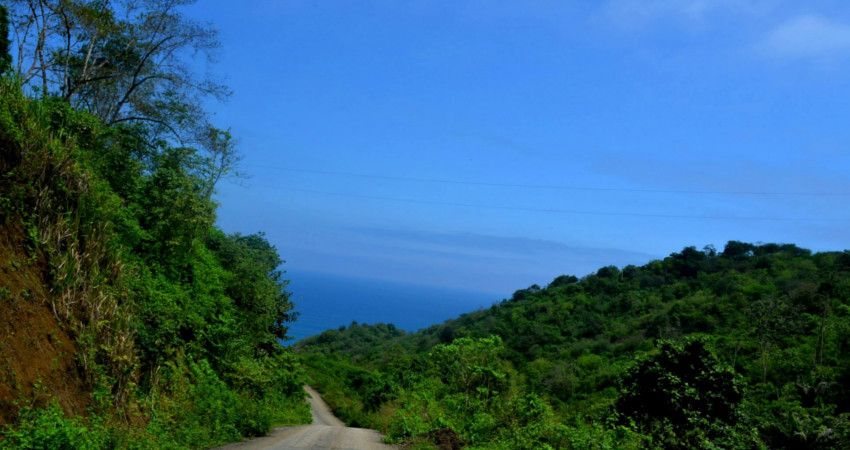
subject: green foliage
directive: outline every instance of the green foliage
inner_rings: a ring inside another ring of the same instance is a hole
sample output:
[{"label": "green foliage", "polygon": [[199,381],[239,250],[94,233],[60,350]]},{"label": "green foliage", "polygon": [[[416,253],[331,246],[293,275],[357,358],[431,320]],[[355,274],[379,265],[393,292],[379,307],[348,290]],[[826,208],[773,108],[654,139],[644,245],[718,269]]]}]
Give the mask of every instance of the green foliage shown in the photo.
[{"label": "green foliage", "polygon": [[343,326],[338,329],[327,330],[318,335],[296,342],[294,346],[298,351],[306,353],[318,353],[331,354],[340,351],[357,356],[369,356],[373,352],[379,353],[379,349],[382,344],[406,334],[404,331],[391,324],[379,323],[374,325],[353,323],[347,327]]},{"label": "green foliage", "polygon": [[[398,441],[451,426],[473,446],[531,448],[536,445],[569,448],[636,448],[676,446],[847,448],[850,389],[850,262],[847,252],[815,253],[791,244],[750,244],[731,240],[723,250],[688,248],[642,266],[605,267],[585,277],[559,276],[546,287],[532,286],[488,309],[467,314],[415,333],[394,335],[381,328],[361,325],[329,331],[297,343],[298,352],[332,355],[371,372],[374,377],[393,381],[375,412],[355,411],[363,422],[374,424]],[[539,429],[522,423],[521,399],[532,393],[552,409],[551,424]],[[359,397],[356,391],[340,389],[339,402]],[[502,343],[494,354],[486,344],[495,335]],[[515,440],[525,432],[533,441]],[[620,380],[632,380],[623,392]],[[464,346],[477,350],[464,354]]]},{"label": "green foliage", "polygon": [[78,418],[66,418],[59,404],[55,400],[46,407],[42,408],[25,407],[20,410],[15,427],[8,426],[0,434],[4,440],[0,441],[0,449],[79,449],[84,450],[106,448],[110,442],[110,434],[103,425],[97,422],[85,424]]},{"label": "green foliage", "polygon": [[461,440],[474,447],[487,448],[560,448],[565,441],[564,429],[558,426],[552,409],[542,397],[521,392],[516,373],[508,362],[500,357],[504,349],[500,338],[493,336],[479,339],[462,338],[436,347],[427,354],[403,361],[395,359],[380,372],[361,368],[329,355],[307,355],[314,384],[321,388],[324,397],[343,420],[352,425],[374,427],[384,430],[391,441],[398,442],[419,437],[419,442],[445,433],[458,435]]},{"label": "green foliage", "polygon": [[[110,126],[56,98],[27,99],[12,81],[0,80],[0,187],[0,202],[4,207],[1,225],[13,224],[28,233],[32,258],[43,258],[52,311],[80,349],[76,356],[87,385],[92,386],[91,420],[64,419],[58,406],[45,409],[22,409],[16,426],[6,431],[7,441],[50,448],[104,447],[171,448],[208,446],[263,434],[274,425],[307,422],[310,417],[302,389],[303,369],[299,358],[278,343],[287,337],[288,323],[295,319],[277,251],[261,234],[227,235],[213,226],[216,208],[206,171],[214,162],[197,150],[149,140],[150,130],[140,124]],[[151,419],[145,428],[127,425],[146,421],[126,419],[141,416]],[[95,423],[111,423],[108,433],[93,429]],[[113,441],[92,441],[108,434]]]},{"label": "green foliage", "polygon": [[334,407],[334,413],[342,420],[352,426],[367,428],[378,428],[378,420],[371,414],[377,411],[380,405],[389,400],[396,394],[397,386],[395,382],[372,371],[351,364],[346,361],[335,358],[331,356],[307,355],[304,360],[309,369],[310,384],[322,388],[322,398]]},{"label": "green foliage", "polygon": [[467,338],[459,338],[448,344],[441,344],[434,347],[428,358],[433,375],[440,378],[452,390],[463,394],[467,403],[473,398],[480,400],[485,400],[498,395],[508,387],[507,373],[509,369],[500,359],[499,354],[502,350],[502,340],[497,336],[491,336],[486,338],[477,339]]},{"label": "green foliage", "polygon": [[283,272],[278,269],[283,262],[274,247],[269,244],[262,233],[246,236],[239,235],[229,236],[214,232],[209,235],[207,242],[208,247],[216,253],[223,268],[232,274],[224,291],[234,302],[241,314],[240,318],[245,324],[244,329],[254,335],[248,336],[255,351],[273,355],[279,348],[278,339],[287,339],[287,323],[295,320],[295,315],[292,311],[293,305],[289,300],[289,293],[285,291],[288,281],[282,279]]},{"label": "green foliage", "polygon": [[707,347],[704,339],[690,339],[680,346],[670,342],[660,342],[658,353],[639,362],[625,373],[622,380],[622,393],[615,406],[617,412],[622,415],[622,424],[635,424],[638,430],[651,436],[656,444],[667,448],[688,448],[703,447],[712,442],[743,443],[737,429],[746,427],[739,412],[739,407],[743,397],[741,388],[732,370],[721,365]]},{"label": "green foliage", "polygon": [[[197,142],[202,147],[207,146],[208,114],[202,106],[207,99],[224,100],[231,92],[206,71],[193,70],[196,66],[195,57],[204,57],[208,63],[216,59],[220,45],[215,27],[186,18],[180,9],[195,2],[186,0],[164,2],[156,0],[133,0],[119,3],[105,1],[7,2],[18,42],[26,43],[16,55],[19,76],[24,86],[44,96],[55,95],[76,108],[84,109],[108,126],[131,123],[143,125],[146,129],[148,144],[165,137],[176,142]],[[209,148],[210,153],[221,153],[219,148]]]},{"label": "green foliage", "polygon": [[207,361],[201,360],[186,367],[191,383],[188,390],[179,393],[169,407],[161,409],[149,426],[152,433],[169,436],[179,445],[194,447],[202,446],[206,447],[241,439],[245,437],[264,435],[274,423],[275,414],[268,406],[280,406],[259,396],[247,395],[231,388],[218,376]]},{"label": "green foliage", "polygon": [[0,75],[2,75],[10,69],[12,60],[10,52],[11,42],[9,38],[9,31],[10,33],[8,10],[5,5],[0,4]]}]

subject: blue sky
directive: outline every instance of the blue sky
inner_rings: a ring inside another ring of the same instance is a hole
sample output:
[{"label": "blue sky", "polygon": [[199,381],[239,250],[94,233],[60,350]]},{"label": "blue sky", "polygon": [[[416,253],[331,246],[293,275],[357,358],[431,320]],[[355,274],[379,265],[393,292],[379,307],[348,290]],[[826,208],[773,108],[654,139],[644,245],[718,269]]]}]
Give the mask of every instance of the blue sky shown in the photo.
[{"label": "blue sky", "polygon": [[561,273],[583,275],[605,265],[642,264],[690,245],[722,247],[728,240],[793,243],[816,250],[844,250],[850,230],[850,125],[850,9],[841,1],[616,0],[597,2],[465,0],[443,1],[201,1],[186,13],[217,25],[223,46],[220,63],[212,68],[235,92],[229,103],[214,106],[218,126],[233,127],[252,179],[219,187],[219,223],[226,231],[247,233],[263,230],[280,251],[291,273],[311,271],[508,294],[533,283],[545,284]]}]

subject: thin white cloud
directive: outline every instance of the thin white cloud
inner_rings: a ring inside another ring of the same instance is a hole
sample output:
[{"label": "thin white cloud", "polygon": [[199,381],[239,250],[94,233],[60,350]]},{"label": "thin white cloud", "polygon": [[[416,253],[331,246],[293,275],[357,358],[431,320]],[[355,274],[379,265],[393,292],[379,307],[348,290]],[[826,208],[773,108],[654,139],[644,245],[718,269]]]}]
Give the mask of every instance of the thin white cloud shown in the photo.
[{"label": "thin white cloud", "polygon": [[763,41],[759,44],[759,48],[765,53],[772,56],[788,58],[827,57],[850,56],[850,25],[837,22],[819,16],[808,15],[798,17],[780,25],[770,32]]},{"label": "thin white cloud", "polygon": [[606,7],[607,13],[610,18],[618,23],[630,25],[639,25],[660,18],[669,17],[692,20],[700,20],[712,13],[722,12],[746,14],[750,15],[763,13],[771,9],[773,1],[769,0],[611,0]]}]

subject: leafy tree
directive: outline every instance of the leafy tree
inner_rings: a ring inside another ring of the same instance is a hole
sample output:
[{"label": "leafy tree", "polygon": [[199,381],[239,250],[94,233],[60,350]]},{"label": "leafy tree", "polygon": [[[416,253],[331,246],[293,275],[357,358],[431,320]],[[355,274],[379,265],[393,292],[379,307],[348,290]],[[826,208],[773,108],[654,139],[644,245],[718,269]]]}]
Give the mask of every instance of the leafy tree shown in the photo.
[{"label": "leafy tree", "polygon": [[9,39],[9,18],[7,6],[0,4],[0,75],[4,74],[11,66],[11,61],[10,46],[11,42]]},{"label": "leafy tree", "polygon": [[258,356],[274,354],[281,349],[278,340],[290,339],[287,335],[288,323],[295,320],[294,306],[289,299],[290,295],[285,289],[289,281],[283,279],[283,272],[278,269],[283,262],[275,249],[265,238],[263,233],[244,236],[239,234],[226,236],[219,232],[215,232],[210,235],[207,245],[217,254],[222,266],[232,274],[229,278],[224,290],[238,308],[241,322],[251,347]]},{"label": "leafy tree", "polygon": [[616,404],[615,408],[624,421],[632,421],[639,430],[653,436],[660,445],[667,448],[696,448],[706,443],[723,439],[728,440],[735,434],[734,428],[740,419],[739,408],[743,395],[742,389],[732,370],[721,365],[702,339],[691,339],[683,345],[677,345],[671,342],[661,342],[658,354],[643,360],[627,371],[622,380],[622,393]]},{"label": "leafy tree", "polygon": [[[196,51],[213,58],[217,45],[214,28],[189,21],[177,11],[190,0],[9,0],[0,5],[0,72],[9,64],[6,23],[12,24],[17,49],[16,77],[0,77],[0,211],[2,232],[26,233],[32,282],[42,282],[50,297],[44,302],[75,343],[79,385],[91,390],[90,420],[65,419],[60,407],[21,409],[16,425],[0,431],[10,445],[27,447],[192,448],[213,446],[242,436],[262,434],[274,423],[309,420],[302,389],[300,359],[280,344],[295,317],[276,249],[261,234],[228,236],[214,227],[216,204],[212,198],[217,181],[237,175],[239,156],[231,133],[211,126],[200,104],[206,96],[221,98],[227,90],[207,78],[199,78],[190,70],[189,54]],[[380,399],[381,385],[376,382],[371,398]]]},{"label": "leafy tree", "polygon": [[158,264],[163,270],[169,270],[172,277],[178,277],[188,264],[192,251],[214,221],[214,205],[206,199],[202,181],[196,176],[198,166],[203,163],[194,150],[190,148],[175,148],[167,147],[159,154],[153,155],[151,159],[153,170],[150,176],[145,178],[138,201],[145,213],[139,216],[140,225],[148,234],[147,238],[140,249],[150,262]]},{"label": "leafy tree", "polygon": [[113,2],[97,0],[10,0],[12,23],[18,45],[17,70],[24,84],[39,87],[46,96],[50,90],[57,91],[63,99],[94,114],[107,125],[130,121],[149,123],[153,132],[171,134],[181,142],[195,142],[206,132],[206,114],[201,105],[204,98],[210,97],[221,100],[229,95],[227,88],[208,76],[199,78],[191,68],[192,64],[186,56],[202,54],[210,62],[215,61],[220,46],[215,28],[188,19],[179,12],[180,7],[191,4],[196,0],[134,0],[123,2]]},{"label": "leafy tree", "polygon": [[798,312],[784,299],[768,296],[769,297],[752,302],[746,312],[752,326],[751,333],[755,338],[759,348],[762,382],[768,382],[768,370],[773,353],[780,347],[784,338],[799,328],[799,319]]},{"label": "leafy tree", "polygon": [[746,243],[738,241],[729,241],[724,248],[723,255],[728,258],[735,260],[740,260],[753,255],[755,247],[753,244]]},{"label": "leafy tree", "polygon": [[577,276],[571,275],[560,275],[551,282],[548,287],[551,288],[561,286],[565,286],[571,284],[577,283],[579,280]]},{"label": "leafy tree", "polygon": [[497,336],[492,336],[485,338],[476,339],[470,338],[463,338],[455,339],[451,344],[439,344],[431,351],[429,359],[435,373],[442,377],[444,382],[450,385],[455,390],[463,394],[467,405],[471,397],[487,398],[492,395],[496,395],[507,386],[507,369],[499,355],[503,349],[502,339]]},{"label": "leafy tree", "polygon": [[215,187],[220,180],[228,178],[234,179],[245,178],[246,174],[239,170],[238,166],[242,159],[242,155],[238,152],[234,138],[229,130],[222,130],[209,125],[199,136],[199,142],[207,155],[204,165],[199,168],[204,184],[204,194],[207,200],[211,199]]},{"label": "leafy tree", "polygon": [[670,258],[672,263],[672,271],[675,276],[683,278],[692,278],[696,277],[700,269],[700,265],[706,258],[706,253],[696,250],[696,246],[685,247],[680,253],[673,253]]}]

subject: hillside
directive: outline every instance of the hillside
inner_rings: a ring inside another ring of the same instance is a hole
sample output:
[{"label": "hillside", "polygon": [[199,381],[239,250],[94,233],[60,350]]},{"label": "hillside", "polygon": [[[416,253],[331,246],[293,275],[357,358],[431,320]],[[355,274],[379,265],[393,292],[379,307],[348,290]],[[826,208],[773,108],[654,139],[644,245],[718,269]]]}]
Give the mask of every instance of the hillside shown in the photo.
[{"label": "hillside", "polygon": [[[682,448],[705,444],[706,437],[738,447],[766,445],[772,448],[845,448],[850,437],[850,252],[815,253],[789,244],[749,244],[729,241],[722,252],[709,247],[699,251],[693,246],[643,266],[601,267],[596,273],[584,277],[560,276],[544,288],[534,285],[485,310],[470,313],[417,333],[389,336],[385,325],[354,325],[343,330],[331,330],[296,344],[300,353],[310,355],[313,369],[323,374],[316,378],[337,396],[325,394],[331,404],[335,403],[360,423],[383,427],[396,440],[451,426],[469,443],[486,447],[504,444],[521,435],[541,445],[583,447],[587,439],[640,446],[650,442],[663,447]],[[704,405],[691,412],[690,424],[676,426],[671,413],[643,416],[628,405],[636,400],[644,409],[667,394],[676,398],[689,394],[681,389],[700,389],[687,375],[671,369],[685,384],[630,401],[637,391],[661,382],[654,377],[630,385],[648,362],[663,365],[682,357],[692,366],[702,364],[728,383],[698,393],[704,400],[712,392],[730,388],[728,401],[736,406],[722,415],[700,410]],[[554,415],[549,429],[516,428],[523,407],[515,405],[526,396],[537,396]],[[470,390],[457,384],[460,375],[475,393],[484,384],[498,381],[497,395],[485,388],[476,408],[465,405],[458,416],[449,406],[451,397]],[[467,355],[459,359],[460,369],[441,360],[444,353]],[[492,402],[507,402],[520,409],[511,413],[498,412]],[[415,425],[416,411],[427,411],[424,420]],[[329,363],[336,368],[326,371],[320,369]]]},{"label": "hillside", "polygon": [[75,363],[78,347],[52,312],[47,301],[50,297],[44,278],[44,259],[26,251],[26,239],[19,227],[0,224],[0,315],[3,319],[0,323],[0,363],[2,367],[0,378],[0,426],[12,423],[17,413],[15,401],[22,398],[38,399],[45,393],[38,391],[48,389],[57,398],[62,409],[72,414],[84,414],[90,401],[89,390]]},{"label": "hillside", "polygon": [[[142,33],[150,18],[167,22],[175,34],[182,27],[193,27],[167,6],[138,17],[140,25],[119,21],[107,4],[87,5],[61,3],[69,27],[101,26],[98,36],[70,30],[95,40],[101,73],[82,73],[84,62],[70,57],[50,60],[80,77],[58,87],[48,77],[57,67],[25,74],[9,68],[7,17],[24,21],[26,16],[6,14],[6,7],[0,4],[0,337],[0,448],[200,448],[264,434],[275,425],[309,422],[311,416],[302,391],[303,369],[299,358],[281,345],[295,316],[281,268],[281,256],[262,234],[227,234],[214,226],[217,204],[214,199],[216,183],[235,172],[235,150],[229,132],[211,126],[186,85],[180,99],[174,84],[165,87],[164,67],[135,58],[136,52],[177,51],[139,38],[119,52],[109,45],[131,33]],[[55,43],[41,34],[45,46]],[[58,20],[55,14],[37,20]]]},{"label": "hillside", "polygon": [[[0,449],[208,449],[312,420],[303,385],[316,386],[338,416],[354,427],[375,428],[404,448],[543,449],[850,448],[850,250],[815,252],[791,244],[728,242],[723,249],[690,247],[641,266],[608,265],[584,276],[567,275],[517,291],[499,303],[410,334],[391,324],[357,324],[330,330],[287,347],[297,314],[277,242],[308,272],[495,291],[496,283],[551,272],[554,265],[638,260],[673,243],[741,235],[812,242],[820,248],[842,245],[847,182],[840,96],[845,79],[818,68],[847,50],[846,27],[835,5],[786,5],[753,14],[731,4],[613,1],[587,6],[516,2],[368,2],[198,2],[194,0],[0,0]],[[246,95],[222,115],[231,90],[213,67],[222,60]],[[260,174],[250,194],[229,190],[220,197],[222,182],[243,182],[247,165]],[[376,311],[342,285],[327,298]],[[275,230],[275,240],[252,228],[262,223]],[[214,18],[227,27],[223,45]],[[244,134],[247,158],[233,129]]]}]

